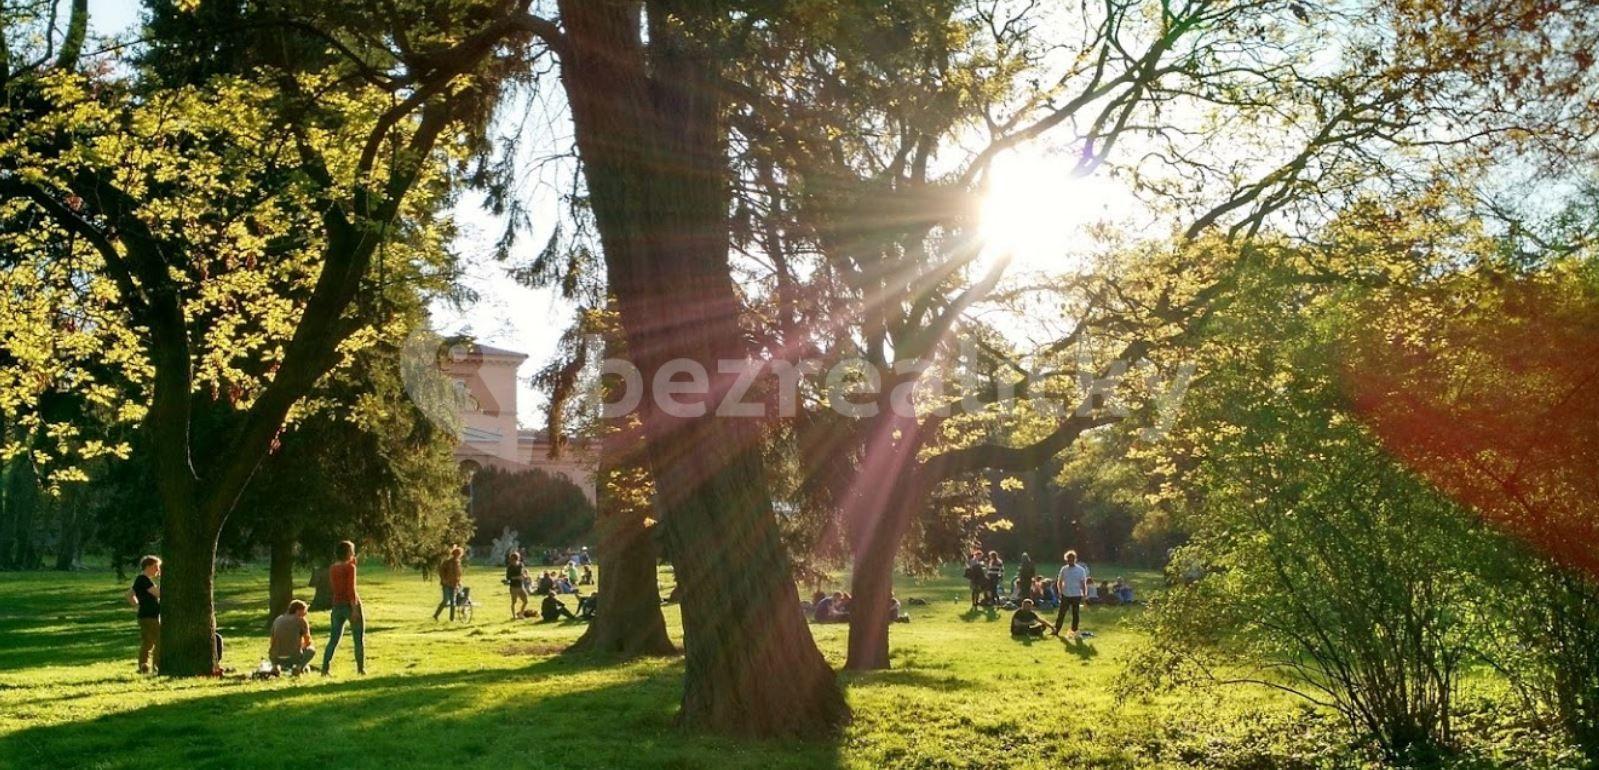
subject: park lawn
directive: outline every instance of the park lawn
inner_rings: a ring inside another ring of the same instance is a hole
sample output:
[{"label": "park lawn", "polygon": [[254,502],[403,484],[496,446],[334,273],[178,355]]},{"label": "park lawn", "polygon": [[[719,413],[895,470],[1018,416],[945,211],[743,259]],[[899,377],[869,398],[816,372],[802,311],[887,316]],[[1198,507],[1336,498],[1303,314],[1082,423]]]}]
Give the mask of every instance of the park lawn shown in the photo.
[{"label": "park lawn", "polygon": [[[1098,635],[1075,645],[1052,639],[1015,641],[1007,633],[1008,614],[972,610],[957,569],[931,579],[898,578],[898,596],[930,603],[907,607],[914,620],[892,629],[893,671],[842,676],[856,721],[835,739],[817,742],[744,742],[681,732],[672,726],[683,668],[677,659],[616,663],[559,653],[584,626],[510,620],[497,570],[480,566],[467,572],[480,606],[472,624],[432,622],[438,587],[416,576],[368,565],[361,569],[361,592],[368,612],[366,677],[356,675],[348,636],[338,649],[332,676],[255,682],[244,676],[265,654],[265,569],[252,566],[225,571],[218,578],[219,621],[233,674],[220,680],[168,680],[135,674],[137,633],[123,585],[108,571],[0,574],[0,768],[451,767],[1025,767],[1328,766],[1307,731],[1323,732],[1328,720],[1271,691],[1245,689],[1118,703],[1113,692],[1122,662],[1142,639],[1134,608],[1087,609],[1083,626]],[[820,647],[835,667],[843,665],[846,627],[812,625]],[[310,616],[319,656],[329,627],[326,612]],[[1143,594],[1156,585],[1154,573],[1128,571]],[[673,636],[681,640],[676,607],[666,608]]]}]

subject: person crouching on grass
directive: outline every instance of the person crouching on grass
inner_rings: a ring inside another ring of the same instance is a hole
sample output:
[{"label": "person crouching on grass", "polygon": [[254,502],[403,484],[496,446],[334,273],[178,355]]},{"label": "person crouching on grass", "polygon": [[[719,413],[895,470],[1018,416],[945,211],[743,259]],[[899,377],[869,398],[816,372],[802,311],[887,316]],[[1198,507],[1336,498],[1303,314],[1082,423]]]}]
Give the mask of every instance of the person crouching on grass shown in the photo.
[{"label": "person crouching on grass", "polygon": [[270,632],[269,659],[275,672],[286,667],[295,676],[304,672],[314,657],[315,651],[311,644],[310,626],[306,617],[309,608],[304,601],[296,599],[290,602],[284,614],[274,619]]},{"label": "person crouching on grass", "polygon": [[146,555],[140,562],[141,571],[134,581],[128,595],[129,602],[138,607],[137,616],[140,633],[140,644],[138,656],[138,671],[142,674],[150,673],[152,668],[159,668],[161,624],[160,588],[156,581],[161,575],[162,561],[158,556]]},{"label": "person crouching on grass", "polygon": [[331,632],[329,642],[323,656],[321,672],[325,677],[330,671],[330,663],[347,623],[351,628],[358,674],[365,674],[364,661],[364,617],[356,585],[356,560],[354,544],[350,541],[341,541],[337,547],[336,554],[338,561],[329,568],[329,580],[332,589]]}]

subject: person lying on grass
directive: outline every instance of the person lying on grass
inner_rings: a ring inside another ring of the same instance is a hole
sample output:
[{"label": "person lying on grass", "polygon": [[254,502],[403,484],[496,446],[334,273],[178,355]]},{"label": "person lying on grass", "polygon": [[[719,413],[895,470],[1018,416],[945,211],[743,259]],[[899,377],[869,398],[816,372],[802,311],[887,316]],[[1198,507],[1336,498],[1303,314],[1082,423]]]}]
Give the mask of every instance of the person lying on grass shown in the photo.
[{"label": "person lying on grass", "polygon": [[1020,608],[1013,613],[1011,620],[1010,632],[1012,636],[1026,636],[1041,637],[1046,630],[1054,631],[1054,627],[1036,614],[1032,600],[1027,599],[1022,601]]},{"label": "person lying on grass", "polygon": [[274,619],[270,632],[269,659],[275,672],[286,668],[295,676],[304,672],[316,653],[311,643],[311,633],[307,617],[308,605],[303,601],[297,599],[290,602],[284,614]]}]

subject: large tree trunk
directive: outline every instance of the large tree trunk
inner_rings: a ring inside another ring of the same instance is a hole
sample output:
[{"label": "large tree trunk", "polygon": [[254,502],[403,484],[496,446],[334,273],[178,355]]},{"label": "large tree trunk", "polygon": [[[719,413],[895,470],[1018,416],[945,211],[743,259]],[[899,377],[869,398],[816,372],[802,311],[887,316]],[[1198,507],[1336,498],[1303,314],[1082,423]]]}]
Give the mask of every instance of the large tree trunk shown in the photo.
[{"label": "large tree trunk", "polygon": [[894,559],[903,530],[903,516],[885,511],[881,536],[873,538],[867,547],[858,553],[854,563],[851,585],[850,623],[846,669],[857,671],[890,669],[888,638],[890,624],[888,609],[892,588]]},{"label": "large tree trunk", "polygon": [[[8,568],[14,540],[15,504],[11,498],[10,481],[13,466],[18,459],[7,461],[0,460],[0,569]],[[0,443],[10,438],[6,422],[6,414],[0,411]]]},{"label": "large tree trunk", "polygon": [[601,604],[595,619],[570,649],[575,652],[595,652],[626,657],[676,654],[676,649],[667,635],[656,576],[657,554],[652,535],[637,511],[625,510],[606,500],[602,490],[599,518],[597,552],[599,571],[597,588]]},{"label": "large tree trunk", "polygon": [[849,713],[834,675],[815,646],[801,610],[768,496],[760,455],[758,423],[714,417],[716,398],[687,396],[678,400],[710,404],[705,416],[672,415],[655,408],[651,384],[662,365],[675,358],[696,361],[712,376],[712,394],[727,385],[730,377],[717,375],[717,360],[746,358],[738,323],[739,305],[727,265],[727,169],[713,63],[680,37],[682,29],[707,29],[709,21],[663,1],[649,4],[649,43],[642,42],[637,3],[620,0],[564,0],[559,6],[568,32],[561,67],[595,216],[628,347],[646,382],[643,419],[660,520],[682,589],[686,680],[679,722],[688,727],[749,736],[813,735],[830,732],[847,720]]},{"label": "large tree trunk", "polygon": [[57,540],[55,569],[62,571],[74,570],[78,565],[80,549],[80,531],[83,517],[81,513],[83,495],[74,491],[63,494],[61,498],[55,502],[59,515],[59,535]]},{"label": "large tree trunk", "polygon": [[162,626],[160,668],[161,674],[171,676],[210,676],[216,669],[214,639],[216,631],[214,612],[214,565],[219,532],[216,528],[202,526],[199,512],[182,508],[174,509],[169,501],[163,533],[163,561],[161,582]]},{"label": "large tree trunk", "polygon": [[12,551],[7,554],[0,554],[0,559],[8,559],[9,566],[25,570],[38,568],[40,561],[35,542],[35,514],[43,502],[34,467],[27,459],[21,458],[14,461],[7,482],[7,500],[12,519]]},{"label": "large tree trunk", "polygon": [[914,419],[886,420],[878,432],[881,439],[865,451],[856,488],[848,503],[857,510],[848,511],[854,559],[851,588],[850,625],[846,669],[859,671],[889,669],[889,610],[895,557],[913,514],[926,503],[928,488],[921,473],[915,469],[915,456],[921,445]]},{"label": "large tree trunk", "polygon": [[285,612],[289,603],[293,599],[294,587],[293,569],[294,565],[294,552],[297,535],[290,527],[280,527],[274,534],[270,542],[269,569],[269,614],[267,620],[269,626],[274,619]]},{"label": "large tree trunk", "polygon": [[924,505],[929,489],[915,459],[923,444],[923,431],[914,415],[898,414],[888,394],[912,382],[913,375],[905,375],[886,384],[879,399],[878,412],[864,432],[859,464],[843,501],[843,516],[853,556],[847,670],[876,670],[889,668],[888,636],[890,623],[888,614],[895,558],[913,513]]}]

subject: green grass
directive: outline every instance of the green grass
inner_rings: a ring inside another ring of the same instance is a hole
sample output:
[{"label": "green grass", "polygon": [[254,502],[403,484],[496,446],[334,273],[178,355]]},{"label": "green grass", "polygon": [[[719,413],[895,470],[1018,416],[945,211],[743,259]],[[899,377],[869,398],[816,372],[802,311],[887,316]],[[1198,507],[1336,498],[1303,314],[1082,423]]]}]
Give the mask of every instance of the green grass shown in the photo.
[{"label": "green grass", "polygon": [[[1007,614],[972,611],[956,569],[937,579],[899,579],[899,597],[925,599],[930,605],[907,607],[915,619],[892,629],[892,671],[842,677],[856,721],[836,739],[813,743],[741,742],[679,731],[673,725],[683,666],[675,659],[619,663],[558,653],[581,633],[582,625],[510,621],[495,569],[480,566],[467,574],[481,608],[472,625],[430,621],[438,588],[414,575],[365,566],[360,579],[368,614],[368,676],[356,676],[348,637],[334,660],[334,676],[253,682],[239,672],[219,680],[169,680],[135,674],[136,626],[121,584],[108,572],[6,574],[0,577],[0,768],[463,767],[804,767],[1168,767],[1196,765],[1250,767],[1326,764],[1304,751],[1303,735],[1278,734],[1321,722],[1273,692],[1241,690],[1118,704],[1112,690],[1123,661],[1141,639],[1132,608],[1087,609],[1083,626],[1098,635],[1081,643],[1010,638]],[[247,566],[219,576],[218,609],[230,667],[247,673],[264,654],[265,571]],[[843,663],[846,627],[812,625],[818,644],[835,667]],[[327,613],[310,617],[319,650],[326,642]],[[1155,585],[1153,573],[1129,572],[1143,593]],[[667,607],[668,624],[680,641],[677,611]]]}]

